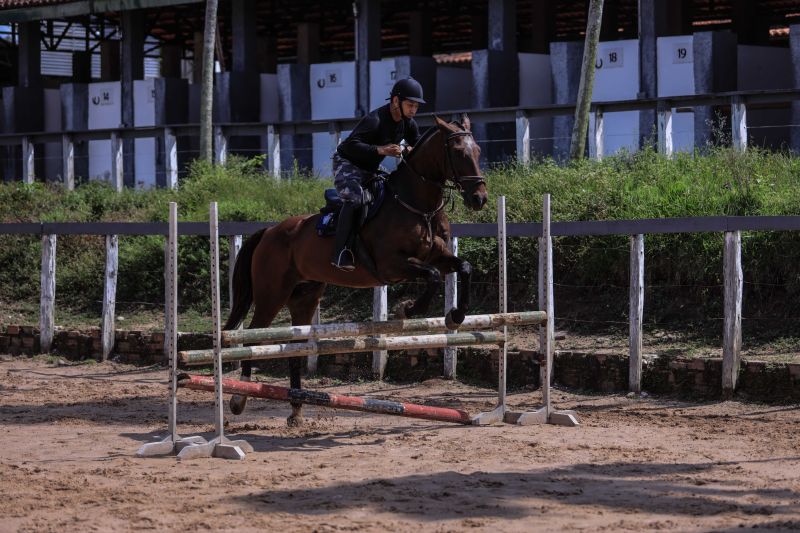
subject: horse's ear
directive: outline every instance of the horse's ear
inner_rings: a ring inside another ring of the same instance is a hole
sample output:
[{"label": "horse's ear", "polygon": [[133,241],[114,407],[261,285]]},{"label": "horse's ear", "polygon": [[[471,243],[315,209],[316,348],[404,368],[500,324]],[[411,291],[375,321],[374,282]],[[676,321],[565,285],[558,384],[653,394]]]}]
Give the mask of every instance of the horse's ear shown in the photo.
[{"label": "horse's ear", "polygon": [[463,128],[467,131],[471,131],[471,125],[470,120],[466,113],[465,112],[462,116],[462,124]]},{"label": "horse's ear", "polygon": [[434,115],[434,118],[438,127],[444,129],[449,129],[448,126],[447,122],[441,119],[436,115]]}]

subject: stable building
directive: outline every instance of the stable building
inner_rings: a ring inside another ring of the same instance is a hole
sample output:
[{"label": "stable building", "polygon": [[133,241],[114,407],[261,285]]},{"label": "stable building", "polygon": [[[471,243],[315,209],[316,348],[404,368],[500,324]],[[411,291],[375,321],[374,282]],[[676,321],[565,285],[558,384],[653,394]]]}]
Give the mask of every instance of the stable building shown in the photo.
[{"label": "stable building", "polygon": [[[561,108],[560,113],[531,115],[523,142],[533,155],[563,158],[568,151],[573,118],[562,110],[574,104],[578,89],[588,2],[584,0],[293,0],[226,0],[219,3],[216,55],[214,122],[220,127],[216,153],[266,154],[270,169],[298,165],[327,178],[334,145],[361,114],[383,104],[395,79],[411,75],[422,82],[429,103],[420,112],[437,112],[448,118],[459,111]],[[5,181],[33,179],[71,184],[85,180],[105,180],[119,187],[173,186],[197,153],[204,2],[180,0],[0,0],[0,173]],[[800,0],[605,0],[593,102],[626,102],[629,108],[658,99],[743,92],[785,95],[769,105],[747,110],[747,143],[776,149],[800,147],[800,109],[792,103],[800,71],[800,13]],[[595,157],[656,142],[658,123],[655,104],[634,109],[593,114],[590,135],[602,132],[602,142],[592,144]],[[671,146],[676,150],[693,150],[732,128],[730,106],[680,104],[670,108]],[[501,161],[520,156],[519,124],[512,121],[473,121],[476,139],[482,144],[487,161]]]}]

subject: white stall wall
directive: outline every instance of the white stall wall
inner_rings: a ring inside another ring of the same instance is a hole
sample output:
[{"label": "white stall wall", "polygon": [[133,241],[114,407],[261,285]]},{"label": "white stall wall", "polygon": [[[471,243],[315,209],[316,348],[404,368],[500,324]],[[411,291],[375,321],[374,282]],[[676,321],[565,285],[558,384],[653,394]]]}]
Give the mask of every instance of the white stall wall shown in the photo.
[{"label": "white stall wall", "polygon": [[267,123],[274,123],[279,121],[279,103],[277,79],[277,74],[270,74],[262,73],[260,76],[260,121]]},{"label": "white stall wall", "polygon": [[[119,82],[88,83],[88,126],[89,130],[120,127],[121,119],[121,90]],[[111,174],[111,145],[110,140],[94,141],[89,141],[89,179],[109,181]]]},{"label": "white stall wall", "polygon": [[[657,39],[657,63],[658,97],[690,95],[695,94],[693,50],[693,35],[662,37]],[[693,151],[694,145],[694,112],[684,112],[678,113],[674,107],[672,111],[673,145],[673,151]]]},{"label": "white stall wall", "polygon": [[[56,132],[62,130],[61,121],[61,112],[60,89],[44,89],[44,96],[45,113],[44,118],[44,129],[48,132]],[[43,178],[48,181],[54,180],[63,173],[62,154],[62,147],[60,143],[45,143],[44,148],[44,153],[38,155],[45,158],[44,167],[45,176],[39,178]]]},{"label": "white stall wall", "polygon": [[436,111],[446,111],[467,109],[471,108],[472,76],[472,72],[470,68],[464,68],[445,66],[437,66],[437,72]]},{"label": "white stall wall", "polygon": [[[552,78],[550,56],[545,54],[519,53],[519,103],[521,107],[552,104]],[[535,154],[548,155],[552,153],[553,122],[552,117],[530,118],[531,152]]]},{"label": "white stall wall", "polygon": [[[621,41],[602,42],[598,44],[595,77],[592,101],[598,102],[636,99],[639,91],[639,49],[638,40],[619,40]],[[604,155],[611,155],[623,148],[632,151],[638,150],[639,139],[639,111],[607,113],[604,116]],[[589,136],[594,130],[594,119],[593,114],[590,119]]]},{"label": "white stall wall", "polygon": [[387,99],[392,88],[396,80],[397,74],[396,64],[394,59],[385,59],[383,60],[370,62],[370,110],[373,110],[387,103]]},{"label": "white stall wall", "polygon": [[[356,101],[355,102],[356,87],[355,64],[351,62],[315,64],[310,65],[311,118],[315,120],[350,118],[355,115]],[[331,139],[331,135],[326,133],[313,133],[313,160],[314,172],[323,178],[328,179],[332,176],[331,159],[334,149]],[[345,138],[348,132],[342,132],[341,139]]]},{"label": "white stall wall", "polygon": [[[157,140],[153,138],[135,139],[135,182],[137,188],[151,188],[156,186],[156,172]],[[134,80],[134,126],[155,126],[155,87],[154,78],[144,80]]]},{"label": "white stall wall", "polygon": [[[789,89],[793,87],[791,54],[789,48],[784,48],[761,46],[739,45],[737,59],[737,82],[739,91]],[[789,126],[791,113],[788,105],[785,109],[773,109],[747,110],[748,142],[752,145],[778,148],[789,142],[790,132]]]},{"label": "white stall wall", "polygon": [[[376,109],[388,103],[387,99],[397,78],[397,73],[396,64],[394,59],[386,59],[379,61],[370,61],[370,110]],[[392,157],[386,157],[381,165],[387,170],[391,172],[397,168],[398,160]]]}]

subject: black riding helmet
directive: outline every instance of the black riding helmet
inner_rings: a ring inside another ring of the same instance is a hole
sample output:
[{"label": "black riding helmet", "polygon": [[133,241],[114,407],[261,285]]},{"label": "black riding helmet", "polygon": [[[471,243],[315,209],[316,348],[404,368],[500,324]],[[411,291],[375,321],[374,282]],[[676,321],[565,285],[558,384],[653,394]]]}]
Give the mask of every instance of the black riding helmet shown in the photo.
[{"label": "black riding helmet", "polygon": [[394,85],[390,93],[390,98],[397,95],[401,100],[405,99],[420,103],[421,104],[425,104],[426,102],[423,98],[423,89],[419,82],[411,77],[399,80]]}]

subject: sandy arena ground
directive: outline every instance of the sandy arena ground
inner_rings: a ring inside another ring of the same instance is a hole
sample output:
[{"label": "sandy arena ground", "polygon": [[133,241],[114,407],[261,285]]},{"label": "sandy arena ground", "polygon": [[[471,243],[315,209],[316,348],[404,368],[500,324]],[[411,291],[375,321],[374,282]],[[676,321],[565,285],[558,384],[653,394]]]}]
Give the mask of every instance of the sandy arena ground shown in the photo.
[{"label": "sandy arena ground", "polygon": [[[53,366],[40,359],[17,359],[0,364],[0,531],[342,531],[608,531],[631,530],[707,531],[800,529],[800,411],[794,406],[768,406],[733,402],[697,404],[657,398],[631,399],[624,396],[588,396],[554,391],[557,405],[577,409],[582,426],[575,429],[553,426],[473,428],[367,414],[308,408],[305,428],[287,429],[288,405],[260,400],[252,401],[243,417],[230,417],[228,432],[246,438],[256,449],[242,461],[207,459],[178,462],[174,457],[135,458],[137,447],[162,435],[166,426],[166,370],[105,364]],[[314,383],[320,389],[458,406],[474,412],[493,406],[493,391],[435,380],[416,385],[368,384],[336,386]],[[182,434],[212,434],[211,393],[181,390],[179,394],[179,427]],[[510,405],[533,408],[541,397],[536,391],[511,395]]]}]

